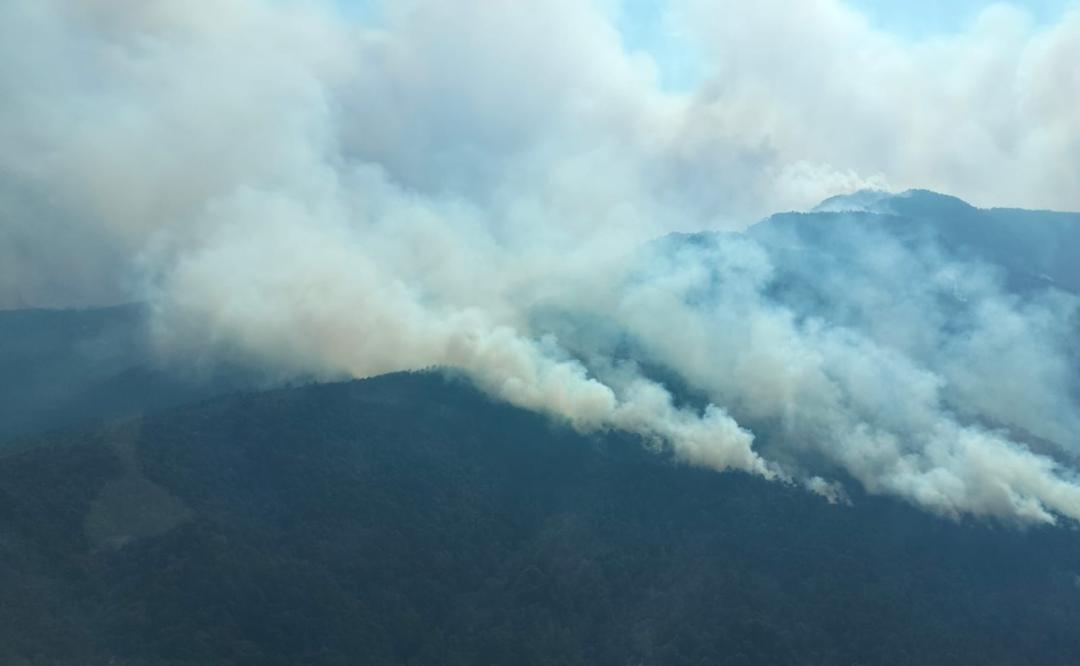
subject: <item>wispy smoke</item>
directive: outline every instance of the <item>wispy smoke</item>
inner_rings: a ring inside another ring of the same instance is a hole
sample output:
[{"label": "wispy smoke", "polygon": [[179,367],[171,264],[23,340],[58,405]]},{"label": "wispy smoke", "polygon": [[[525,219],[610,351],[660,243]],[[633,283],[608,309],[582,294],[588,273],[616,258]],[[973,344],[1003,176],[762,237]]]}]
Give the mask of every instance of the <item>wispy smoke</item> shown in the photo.
[{"label": "wispy smoke", "polygon": [[[670,232],[743,227],[770,210],[805,208],[836,192],[871,186],[929,185],[985,202],[1080,208],[1080,196],[1066,176],[1080,146],[1074,84],[1080,14],[1073,12],[1052,28],[1036,31],[1011,9],[988,10],[968,34],[923,44],[905,43],[875,31],[839,3],[673,3],[672,15],[716,65],[699,90],[664,91],[648,55],[627,52],[606,12],[580,0],[517,3],[416,1],[383,5],[377,26],[348,21],[337,4],[225,0],[212,7],[179,1],[5,2],[0,13],[0,214],[11,221],[0,238],[0,303],[73,303],[140,295],[152,301],[160,345],[170,354],[225,354],[300,374],[360,376],[435,365],[458,368],[495,397],[561,418],[582,431],[615,428],[637,433],[692,463],[802,483],[833,501],[845,500],[838,474],[946,515],[974,514],[1041,522],[1080,517],[1080,483],[1051,457],[1076,452],[1076,298],[1056,290],[1020,299],[986,265],[954,256],[934,242],[909,243],[857,224],[814,246],[781,224],[751,232],[651,240]],[[696,401],[665,388],[663,371],[677,376]]]}]

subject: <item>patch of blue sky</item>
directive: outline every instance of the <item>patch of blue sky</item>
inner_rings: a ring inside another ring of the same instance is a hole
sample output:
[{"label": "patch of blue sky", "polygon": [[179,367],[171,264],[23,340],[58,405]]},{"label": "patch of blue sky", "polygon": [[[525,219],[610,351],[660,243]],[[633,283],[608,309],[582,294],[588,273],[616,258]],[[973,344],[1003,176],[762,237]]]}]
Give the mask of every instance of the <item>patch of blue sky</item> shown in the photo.
[{"label": "patch of blue sky", "polygon": [[1011,2],[996,2],[989,0],[846,0],[847,4],[863,14],[872,26],[878,29],[912,39],[921,39],[960,32],[969,27],[981,12],[994,4],[1004,4],[1019,8],[1028,13],[1037,25],[1051,24],[1059,19],[1069,6],[1078,4],[1076,0],[1015,0]]},{"label": "patch of blue sky", "polygon": [[656,65],[660,85],[663,89],[674,92],[682,92],[694,89],[704,77],[706,72],[702,57],[691,40],[681,32],[678,22],[671,12],[671,4],[663,0],[622,0],[615,6],[615,23],[627,51],[648,54]]},{"label": "patch of blue sky", "polygon": [[[865,17],[869,24],[878,29],[906,39],[918,40],[962,32],[971,26],[981,12],[996,4],[1007,4],[1024,10],[1038,26],[1055,23],[1071,5],[1080,7],[1080,0],[1015,0],[1011,2],[996,0],[842,0]],[[706,76],[707,68],[693,42],[680,32],[677,19],[670,11],[678,4],[667,0],[616,0],[616,23],[627,50],[648,53],[656,63],[662,87],[673,92],[693,90]]]},{"label": "patch of blue sky", "polygon": [[383,3],[379,0],[331,0],[331,4],[335,7],[340,14],[348,20],[354,21],[367,25],[377,25],[380,23],[382,10],[381,6]]},{"label": "patch of blue sky", "polygon": [[[707,66],[692,40],[680,31],[679,22],[673,12],[677,4],[668,0],[601,0],[601,5],[613,11],[613,19],[627,51],[646,54],[654,61],[661,87],[671,92],[684,92],[694,90],[707,75]],[[981,12],[994,4],[1008,4],[1025,10],[1037,24],[1049,24],[1059,19],[1069,6],[1080,6],[1080,0],[1017,0],[1003,3],[992,0],[843,0],[851,7],[861,13],[874,28],[908,39],[921,39],[961,32],[968,28]],[[383,0],[329,0],[345,18],[371,25],[379,25]]]}]

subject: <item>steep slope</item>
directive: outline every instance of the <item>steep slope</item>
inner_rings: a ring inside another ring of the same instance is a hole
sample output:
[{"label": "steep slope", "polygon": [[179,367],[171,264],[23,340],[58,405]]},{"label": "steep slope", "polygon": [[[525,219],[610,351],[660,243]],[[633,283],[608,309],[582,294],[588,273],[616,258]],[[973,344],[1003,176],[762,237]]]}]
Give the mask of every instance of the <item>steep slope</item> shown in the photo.
[{"label": "steep slope", "polygon": [[1070,528],[1020,530],[939,520],[895,502],[856,495],[853,506],[832,505],[793,487],[680,466],[618,435],[586,439],[535,415],[490,401],[468,386],[436,374],[398,374],[370,380],[233,396],[83,435],[52,439],[0,461],[0,659],[3,663],[68,664],[540,664],[707,663],[756,664],[1073,664],[1080,653],[1080,535]]}]

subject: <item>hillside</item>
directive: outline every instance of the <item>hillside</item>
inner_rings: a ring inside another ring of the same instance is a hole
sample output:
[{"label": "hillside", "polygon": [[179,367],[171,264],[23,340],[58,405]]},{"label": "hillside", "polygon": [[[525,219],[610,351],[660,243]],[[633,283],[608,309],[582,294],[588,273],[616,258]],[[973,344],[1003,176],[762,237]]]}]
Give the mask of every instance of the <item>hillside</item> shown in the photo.
[{"label": "hillside", "polygon": [[[1033,527],[1005,519],[940,519],[910,495],[868,495],[848,443],[825,436],[814,450],[788,408],[818,398],[812,393],[763,411],[744,401],[745,385],[683,359],[669,323],[651,320],[650,300],[630,300],[641,312],[538,311],[532,324],[580,356],[630,360],[694,411],[717,399],[755,433],[754,450],[837,480],[852,503],[830,504],[799,485],[681,465],[674,454],[617,431],[582,436],[555,419],[492,399],[455,374],[401,373],[348,382],[256,390],[289,379],[270,367],[243,366],[223,356],[164,359],[155,348],[146,306],[0,312],[0,663],[17,665],[404,664],[1075,664],[1080,646],[1080,530],[1063,515],[1056,526]],[[1080,356],[1065,341],[1079,329],[1071,311],[1080,282],[1068,251],[1080,242],[1080,215],[976,208],[952,197],[918,191],[897,195],[867,193],[826,201],[815,212],[774,215],[740,234],[669,235],[641,251],[641,269],[621,287],[628,295],[669,294],[707,330],[728,333],[729,348],[708,348],[713,363],[773,352],[742,327],[742,317],[785,313],[810,350],[833,349],[821,370],[836,381],[871,348],[900,353],[946,378],[940,413],[966,425],[1009,434],[1020,446],[1071,465],[1078,449],[1072,422],[1080,396]],[[869,408],[859,422],[902,421],[905,385],[890,386],[889,413]],[[885,363],[835,407],[843,412],[888,380]],[[831,348],[812,336],[825,324],[839,332]],[[1041,384],[1030,368],[1055,368]],[[692,275],[672,291],[665,278]]]},{"label": "hillside", "polygon": [[831,505],[794,487],[677,465],[624,437],[583,438],[530,413],[493,403],[468,386],[437,374],[398,374],[362,381],[235,395],[80,435],[55,436],[0,462],[0,661],[6,664],[626,664],[1072,664],[1080,650],[1080,535],[1072,528],[1016,530],[991,524],[942,521],[897,502],[855,494],[853,506]]}]

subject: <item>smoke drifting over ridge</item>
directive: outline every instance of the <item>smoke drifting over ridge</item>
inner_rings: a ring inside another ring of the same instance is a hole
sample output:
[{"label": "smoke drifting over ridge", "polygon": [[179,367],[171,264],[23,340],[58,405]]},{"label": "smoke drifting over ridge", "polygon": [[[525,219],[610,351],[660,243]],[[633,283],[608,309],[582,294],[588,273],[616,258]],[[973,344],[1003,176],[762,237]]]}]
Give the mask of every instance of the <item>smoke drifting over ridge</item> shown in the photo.
[{"label": "smoke drifting over ridge", "polygon": [[[626,52],[608,14],[589,3],[416,2],[387,4],[377,27],[344,20],[335,7],[252,0],[216,2],[212,12],[188,2],[76,2],[14,2],[0,7],[0,85],[12,101],[0,109],[0,207],[6,222],[0,278],[4,303],[79,303],[138,294],[151,300],[162,349],[183,356],[210,353],[249,359],[288,373],[361,376],[433,365],[457,367],[493,396],[567,420],[582,431],[622,428],[663,444],[687,462],[799,482],[832,497],[840,491],[818,475],[840,469],[873,492],[890,493],[945,515],[975,514],[1038,522],[1080,517],[1080,483],[1073,472],[1016,440],[1022,431],[1066,456],[1077,452],[1077,297],[1056,289],[1019,298],[993,269],[929,242],[912,244],[862,227],[832,237],[843,251],[796,252],[799,237],[785,229],[646,244],[666,232],[744,226],[769,210],[803,208],[841,190],[926,183],[985,202],[1080,208],[1064,175],[1080,144],[1073,84],[1080,19],[1075,11],[1047,30],[1032,29],[1011,9],[988,10],[968,35],[911,46],[874,31],[840,3],[673,3],[718,66],[698,91],[663,91],[648,56]],[[670,369],[712,402],[704,409],[684,405],[635,361]],[[809,69],[789,78],[747,38],[777,43],[781,54]],[[1019,55],[1010,93],[999,93],[1002,61]],[[933,112],[911,112],[911,90]],[[547,312],[558,312],[563,326],[544,324]]]}]

